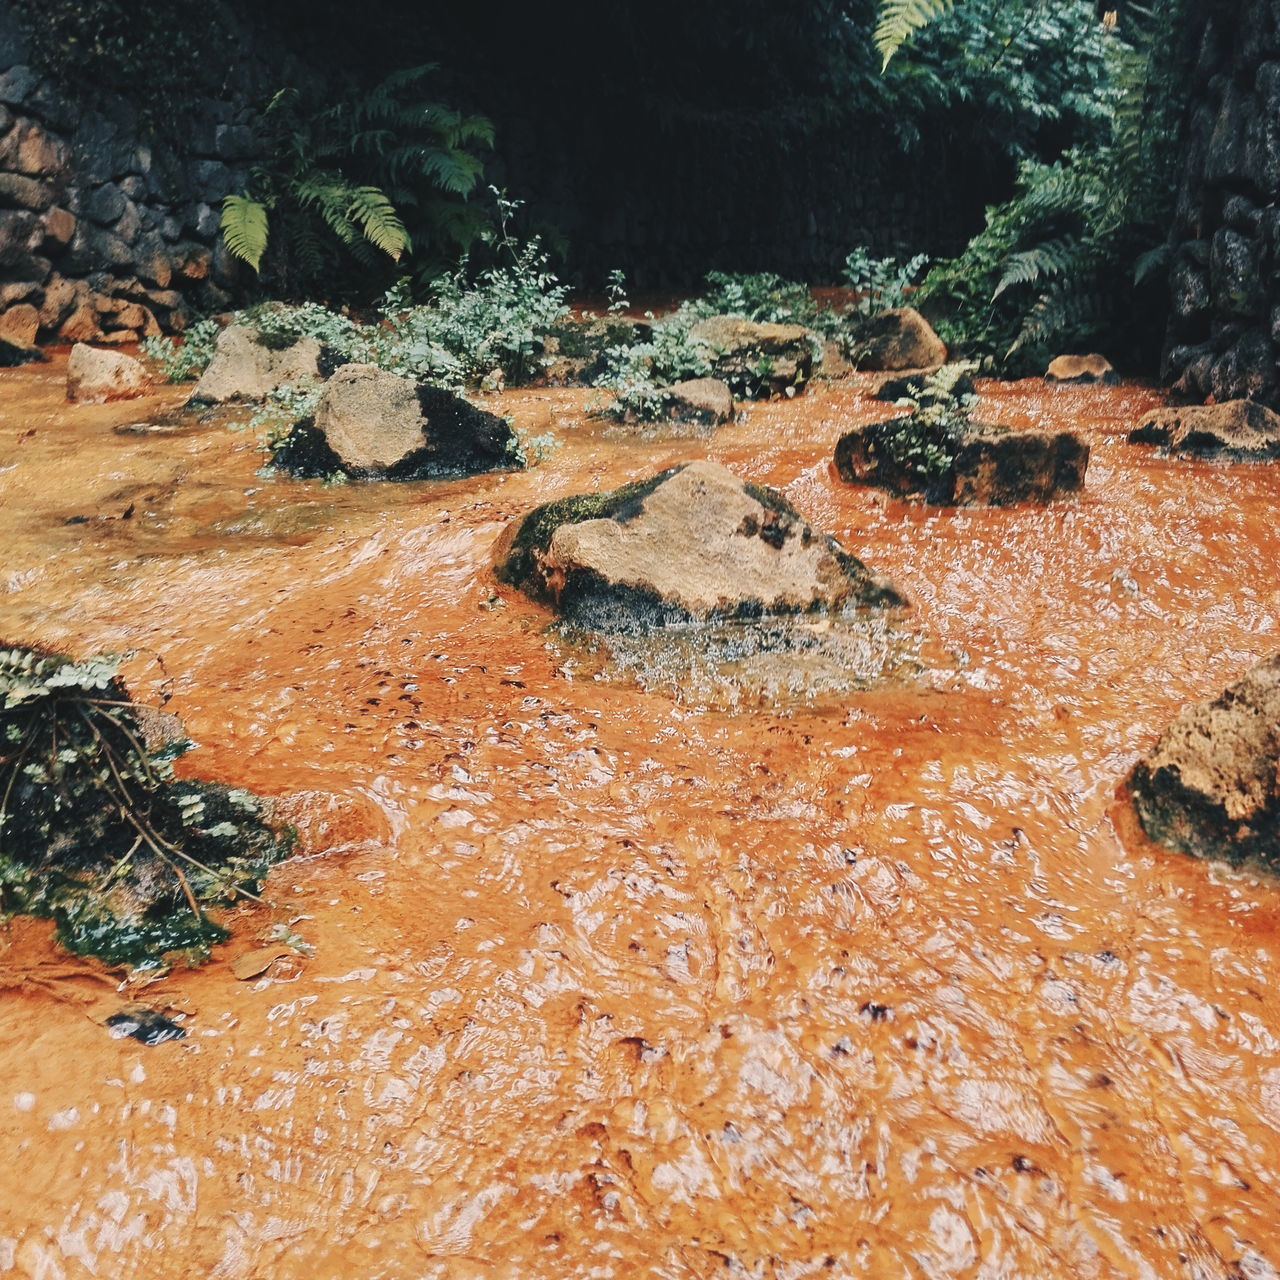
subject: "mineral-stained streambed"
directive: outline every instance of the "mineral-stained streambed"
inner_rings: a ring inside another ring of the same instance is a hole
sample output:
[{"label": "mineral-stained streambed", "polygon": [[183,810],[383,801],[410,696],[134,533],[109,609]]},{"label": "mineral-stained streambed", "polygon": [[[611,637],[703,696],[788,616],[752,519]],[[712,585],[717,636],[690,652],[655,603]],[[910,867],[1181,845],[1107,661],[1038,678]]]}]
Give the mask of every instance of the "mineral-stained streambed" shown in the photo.
[{"label": "mineral-stained streambed", "polygon": [[[1280,884],[1160,851],[1136,833],[1117,790],[1134,760],[1186,702],[1215,693],[1280,644],[1280,469],[1168,461],[1123,439],[1155,394],[1145,389],[982,385],[987,410],[1009,422],[1082,427],[1095,450],[1084,495],[1044,508],[948,511],[904,504],[836,481],[827,466],[842,427],[887,410],[848,383],[764,406],[704,443],[620,441],[584,417],[585,392],[527,390],[497,400],[528,435],[553,435],[558,446],[531,471],[456,482],[338,487],[260,477],[252,437],[214,423],[177,436],[116,435],[112,427],[156,414],[183,393],[102,408],[65,406],[60,363],[0,373],[0,638],[73,651],[138,650],[125,672],[136,696],[168,699],[201,747],[182,762],[192,772],[283,798],[302,840],[206,967],[123,993],[51,947],[48,925],[18,919],[0,937],[0,1273],[51,1279],[215,1276],[247,1280],[629,1277],[1274,1277],[1280,1257]],[[508,521],[549,497],[630,480],[700,455],[774,487],[910,596],[918,663],[838,698],[735,711],[602,673],[545,635],[548,615],[493,580],[489,552]],[[168,1013],[188,1034],[147,1047],[101,1020],[129,999]],[[236,959],[267,944],[282,953],[258,978]]]}]

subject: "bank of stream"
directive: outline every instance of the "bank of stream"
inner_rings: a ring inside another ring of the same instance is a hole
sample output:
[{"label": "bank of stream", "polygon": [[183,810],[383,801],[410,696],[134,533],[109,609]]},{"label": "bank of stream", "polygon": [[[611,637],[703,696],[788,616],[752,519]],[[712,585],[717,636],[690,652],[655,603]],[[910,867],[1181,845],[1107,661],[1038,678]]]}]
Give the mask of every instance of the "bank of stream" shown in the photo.
[{"label": "bank of stream", "polygon": [[[338,486],[262,477],[252,435],[215,421],[171,436],[115,433],[182,400],[180,388],[121,405],[66,406],[62,359],[0,374],[0,638],[72,651],[131,650],[130,689],[180,715],[199,747],[181,762],[188,772],[279,797],[301,840],[208,964],[125,994],[52,946],[48,924],[15,919],[0,936],[0,1271],[35,1277],[521,1277],[1241,1277],[1280,1275],[1280,883],[1157,850],[1135,830],[1117,790],[1134,761],[1185,703],[1217,692],[1280,644],[1280,468],[1170,461],[1123,438],[1159,394],[1148,389],[980,383],[984,418],[1083,430],[1094,451],[1084,495],[1042,508],[945,510],[908,504],[836,480],[829,465],[840,432],[889,411],[856,380],[752,409],[709,441],[623,439],[584,414],[590,392],[532,389],[488,398],[551,448],[533,470],[448,482]],[[839,698],[738,711],[610,676],[545,633],[550,616],[492,578],[490,551],[509,521],[549,498],[638,478],[688,458],[710,457],[784,495],[909,596],[917,666]],[[129,998],[167,1010],[187,1035],[152,1047],[108,1034],[98,1015]],[[234,960],[292,938],[261,976],[237,979]]]}]

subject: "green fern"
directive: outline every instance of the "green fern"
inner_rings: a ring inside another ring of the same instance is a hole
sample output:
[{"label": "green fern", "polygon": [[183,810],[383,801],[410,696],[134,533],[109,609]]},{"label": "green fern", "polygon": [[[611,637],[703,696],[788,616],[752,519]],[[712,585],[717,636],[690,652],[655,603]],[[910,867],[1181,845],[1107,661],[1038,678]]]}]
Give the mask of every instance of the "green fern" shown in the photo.
[{"label": "green fern", "polygon": [[1057,276],[1067,273],[1079,264],[1080,244],[1076,236],[1047,241],[1013,254],[1006,263],[1003,274],[992,296],[998,299],[1007,289],[1024,284],[1032,284],[1047,276]]},{"label": "green fern", "polygon": [[230,194],[224,198],[220,220],[220,229],[229,252],[235,257],[245,262],[256,271],[260,270],[261,261],[267,247],[269,236],[268,214],[266,204],[241,194]]},{"label": "green fern", "polygon": [[883,58],[882,69],[886,68],[903,44],[918,30],[943,16],[954,7],[956,0],[882,0],[874,37],[874,45]]}]

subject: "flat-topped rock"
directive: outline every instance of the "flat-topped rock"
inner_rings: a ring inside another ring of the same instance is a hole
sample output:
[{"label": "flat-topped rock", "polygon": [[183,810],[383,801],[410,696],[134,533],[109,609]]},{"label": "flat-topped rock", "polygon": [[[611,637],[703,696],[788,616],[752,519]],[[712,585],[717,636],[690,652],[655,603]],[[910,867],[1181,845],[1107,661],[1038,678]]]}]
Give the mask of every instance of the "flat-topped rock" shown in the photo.
[{"label": "flat-topped rock", "polygon": [[1133,770],[1129,782],[1134,808],[1146,833],[1156,842],[1175,851],[1236,862],[1253,857],[1280,867],[1280,654],[1254,666],[1217,698],[1193,704],[1180,714]]},{"label": "flat-topped rock", "polygon": [[1280,416],[1265,406],[1253,401],[1241,399],[1211,405],[1162,408],[1150,413],[1140,425],[1129,433],[1130,442],[1162,446],[1172,451],[1199,456],[1219,456],[1236,460],[1266,460],[1280,456]]},{"label": "flat-topped rock", "polygon": [[754,398],[766,394],[784,394],[802,387],[810,378],[820,345],[810,330],[798,325],[760,323],[733,316],[713,316],[698,322],[689,331],[690,338],[711,350],[711,374],[729,385],[733,392],[746,398]]},{"label": "flat-topped rock", "polygon": [[1120,379],[1109,361],[1102,354],[1092,353],[1085,355],[1061,355],[1051,361],[1044,376],[1046,382],[1083,385],[1096,384],[1116,385]]},{"label": "flat-topped rock", "polygon": [[719,464],[697,460],[612,492],[572,496],[535,509],[506,536],[498,550],[498,577],[538,600],[553,605],[570,623],[595,630],[628,632],[689,621],[816,613],[837,613],[862,606],[891,607],[906,603],[900,592],[843,549],[833,538],[818,532],[774,490],[747,484]]},{"label": "flat-topped rock", "polygon": [[668,416],[673,422],[690,426],[706,434],[732,419],[734,414],[734,401],[731,389],[724,381],[714,378],[703,378],[683,381],[668,388]]},{"label": "flat-topped rock", "polygon": [[336,362],[332,354],[316,339],[281,340],[267,335],[248,325],[232,324],[222,331],[217,340],[212,360],[198,381],[189,400],[193,405],[234,402],[249,403],[261,401],[279,387],[323,380],[332,371]]},{"label": "flat-topped rock", "polygon": [[394,375],[372,365],[349,364],[339,367],[323,388],[313,416],[298,423],[273,453],[275,467],[305,478],[344,474],[353,478],[405,480],[472,474],[523,465],[517,438],[508,421],[478,408],[449,391]]}]

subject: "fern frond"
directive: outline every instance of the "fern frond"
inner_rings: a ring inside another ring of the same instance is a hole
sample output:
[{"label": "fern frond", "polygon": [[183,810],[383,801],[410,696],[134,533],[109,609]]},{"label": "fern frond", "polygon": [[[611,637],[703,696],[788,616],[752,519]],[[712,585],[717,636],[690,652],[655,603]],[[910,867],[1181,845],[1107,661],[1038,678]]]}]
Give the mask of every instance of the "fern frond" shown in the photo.
[{"label": "fern frond", "polygon": [[876,48],[883,58],[882,71],[886,68],[903,44],[918,30],[944,15],[954,7],[955,0],[882,0],[877,25],[873,39]]},{"label": "fern frond", "polygon": [[264,204],[242,194],[230,194],[224,197],[220,219],[220,229],[229,253],[258,271],[268,242],[269,229],[267,208]]},{"label": "fern frond", "polygon": [[410,237],[394,206],[382,190],[371,186],[363,186],[350,189],[345,215],[349,222],[359,226],[365,239],[376,248],[398,262],[411,247]]},{"label": "fern frond", "polygon": [[1042,296],[1024,320],[1020,331],[1005,358],[1028,346],[1082,333],[1100,327],[1108,311],[1107,301],[1099,294],[1082,290],[1074,280],[1061,280]]},{"label": "fern frond", "polygon": [[993,301],[1008,289],[1019,285],[1033,283],[1044,277],[1062,275],[1076,265],[1081,252],[1077,237],[1069,236],[1039,244],[1014,254],[1007,260],[1002,276],[992,296]]}]

